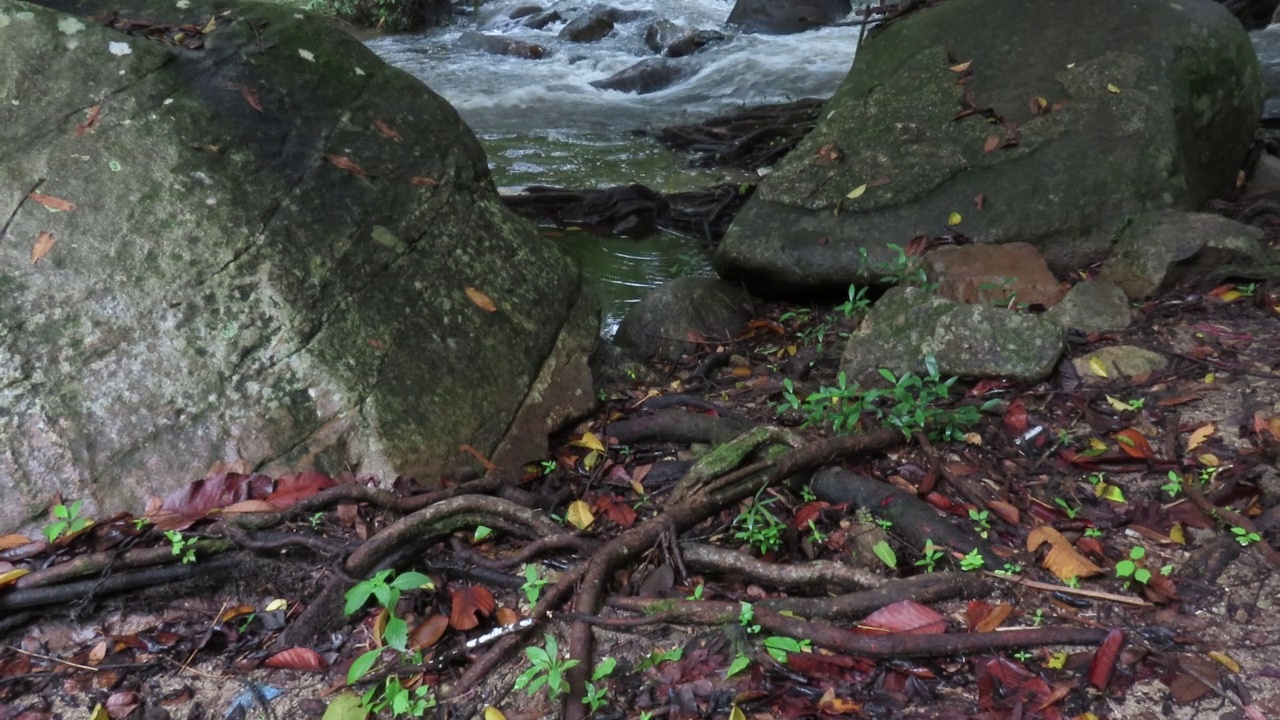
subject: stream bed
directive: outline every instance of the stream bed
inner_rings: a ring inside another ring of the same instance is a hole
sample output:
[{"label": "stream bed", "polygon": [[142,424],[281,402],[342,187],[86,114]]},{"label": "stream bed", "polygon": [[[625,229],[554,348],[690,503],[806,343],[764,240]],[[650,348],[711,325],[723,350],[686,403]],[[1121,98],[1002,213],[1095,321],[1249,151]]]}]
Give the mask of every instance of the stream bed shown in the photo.
[{"label": "stream bed", "polygon": [[[535,31],[506,19],[511,10],[529,0],[487,3],[475,14],[458,18],[452,25],[416,35],[383,36],[369,41],[368,46],[386,61],[413,74],[451,103],[474,131],[486,150],[496,185],[506,194],[533,184],[585,189],[640,183],[666,193],[746,179],[738,171],[690,169],[684,156],[667,151],[638,130],[655,130],[667,125],[692,123],[745,107],[832,95],[852,64],[859,32],[857,27],[834,27],[785,36],[737,34],[723,23],[733,6],[732,0],[620,0],[609,5],[625,10],[645,10],[643,19],[619,24],[608,37],[593,43],[572,43],[556,36],[565,20]],[[576,259],[605,307],[604,333],[611,336],[626,308],[651,288],[677,276],[710,273],[704,241],[667,233],[644,239],[603,238],[583,232],[550,230],[546,231]],[[655,55],[643,42],[646,28],[659,17],[695,29],[720,30],[729,38],[684,59],[697,69],[680,83],[655,93],[639,95],[597,89],[589,84]],[[478,30],[537,44],[551,51],[539,61],[501,56],[456,47],[462,33]],[[589,5],[563,2],[545,6],[570,19],[589,9]]]}]

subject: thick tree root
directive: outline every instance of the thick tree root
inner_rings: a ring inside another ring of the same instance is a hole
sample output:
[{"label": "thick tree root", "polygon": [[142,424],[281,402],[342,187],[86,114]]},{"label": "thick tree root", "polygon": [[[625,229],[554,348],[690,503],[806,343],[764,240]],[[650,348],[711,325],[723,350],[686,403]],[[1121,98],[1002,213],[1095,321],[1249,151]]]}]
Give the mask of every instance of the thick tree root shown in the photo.
[{"label": "thick tree root", "polygon": [[687,567],[696,571],[718,573],[777,589],[793,591],[806,591],[824,593],[834,590],[865,589],[885,585],[887,577],[869,570],[835,562],[821,560],[798,564],[782,564],[765,562],[741,552],[701,543],[683,542],[679,546],[683,560]]}]

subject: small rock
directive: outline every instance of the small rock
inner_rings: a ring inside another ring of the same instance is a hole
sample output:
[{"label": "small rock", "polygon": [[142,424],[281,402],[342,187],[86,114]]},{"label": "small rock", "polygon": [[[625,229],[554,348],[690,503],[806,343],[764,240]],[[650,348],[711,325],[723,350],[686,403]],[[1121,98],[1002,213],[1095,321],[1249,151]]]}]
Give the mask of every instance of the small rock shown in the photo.
[{"label": "small rock", "polygon": [[[1120,377],[1132,378],[1165,368],[1168,364],[1167,359],[1161,354],[1139,347],[1127,345],[1119,345],[1100,348],[1081,357],[1073,359],[1072,363],[1079,376],[1087,381],[1095,383],[1104,382]],[[1097,371],[1102,369],[1102,375]]]},{"label": "small rock", "polygon": [[549,55],[550,51],[543,46],[500,35],[491,35],[475,32],[465,32],[458,39],[455,44],[458,48],[473,49],[491,54],[529,59],[541,59]]},{"label": "small rock", "polygon": [[525,27],[536,30],[544,29],[548,25],[562,19],[560,13],[554,10],[550,10],[532,15],[526,17],[521,24]]},{"label": "small rock", "polygon": [[592,86],[601,89],[640,94],[641,95],[660,91],[677,83],[692,74],[696,68],[686,63],[677,63],[665,58],[647,58],[607,78],[590,82]]},{"label": "small rock", "polygon": [[645,359],[656,356],[673,360],[692,349],[692,345],[684,340],[690,332],[710,338],[730,338],[740,333],[750,318],[747,309],[751,298],[738,286],[716,278],[700,277],[686,277],[672,280],[653,290],[631,309],[620,324],[614,343],[636,357]]},{"label": "small rock", "polygon": [[658,19],[649,25],[646,29],[644,40],[646,46],[655,53],[662,53],[670,45],[686,33],[687,29],[671,21],[664,19]]},{"label": "small rock", "polygon": [[1062,299],[1064,292],[1039,251],[1027,242],[1013,242],[998,245],[984,244],[940,247],[925,255],[922,261],[930,280],[939,283],[937,295],[957,302],[973,304],[1008,304],[1011,300],[1016,306],[1037,305],[1052,307]]},{"label": "small rock", "polygon": [[665,53],[667,57],[676,58],[694,54],[710,44],[725,40],[726,36],[722,33],[712,30],[699,30],[682,37],[667,48]]},{"label": "small rock", "polygon": [[1044,316],[1051,321],[1067,329],[1074,329],[1089,333],[1115,332],[1126,328],[1132,320],[1132,311],[1129,299],[1121,289],[1113,283],[1105,281],[1085,281],[1071,288],[1061,302],[1049,310]]},{"label": "small rock", "polygon": [[578,17],[568,23],[559,33],[559,37],[574,42],[584,43],[597,41],[609,35],[614,27],[614,23],[606,17],[589,14]]}]

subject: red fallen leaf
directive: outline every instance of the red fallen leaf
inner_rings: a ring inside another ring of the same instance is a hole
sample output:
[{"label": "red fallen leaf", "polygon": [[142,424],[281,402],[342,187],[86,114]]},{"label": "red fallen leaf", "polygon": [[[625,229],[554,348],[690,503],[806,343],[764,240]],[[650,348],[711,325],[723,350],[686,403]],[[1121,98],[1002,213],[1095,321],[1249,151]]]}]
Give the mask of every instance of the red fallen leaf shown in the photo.
[{"label": "red fallen leaf", "polygon": [[631,528],[637,520],[637,514],[627,503],[619,501],[614,495],[602,495],[596,499],[594,505],[595,509],[623,528]]},{"label": "red fallen leaf", "polygon": [[357,176],[365,176],[366,172],[356,164],[349,159],[343,156],[339,156],[331,154],[325,154],[324,157],[333,165],[339,169],[348,171]]},{"label": "red fallen leaf", "polygon": [[101,106],[99,103],[89,108],[89,114],[86,120],[77,124],[75,133],[77,137],[82,136],[91,130],[96,124],[100,116]]},{"label": "red fallen leaf", "polygon": [[922,256],[932,248],[932,238],[928,235],[918,235],[909,240],[904,250],[904,254],[910,257],[918,257]]},{"label": "red fallen leaf", "polygon": [[1105,551],[1099,539],[1091,537],[1079,537],[1074,544],[1076,548],[1082,552],[1098,557],[1105,557]]},{"label": "red fallen leaf", "polygon": [[1003,422],[1005,427],[1011,435],[1020,436],[1027,432],[1029,425],[1029,421],[1025,404],[1020,397],[1009,404],[1003,417]]},{"label": "red fallen leaf", "polygon": [[385,350],[385,344],[378,340],[372,338],[368,338],[367,342],[370,346],[380,351]]},{"label": "red fallen leaf", "polygon": [[947,623],[945,616],[926,606],[911,600],[902,600],[884,607],[863,619],[855,628],[855,632],[866,632],[904,634],[940,634],[946,631]]},{"label": "red fallen leaf", "polygon": [[773,320],[761,319],[757,319],[749,322],[748,326],[748,330],[753,331],[766,331],[774,334],[781,335],[785,334],[785,330],[781,324]]},{"label": "red fallen leaf", "polygon": [[323,490],[336,486],[338,482],[326,474],[314,471],[309,471],[281,477],[277,480],[275,490],[264,499],[279,509],[287,508],[297,502],[310,497]]},{"label": "red fallen leaf", "polygon": [[1013,606],[1007,603],[997,603],[988,614],[977,623],[973,630],[980,633],[991,632],[1001,625],[1013,612]]},{"label": "red fallen leaf", "polygon": [[1200,393],[1191,393],[1158,399],[1155,404],[1158,407],[1171,407],[1196,401],[1200,399]]},{"label": "red fallen leaf", "polygon": [[810,521],[817,520],[821,514],[823,512],[831,507],[830,503],[823,501],[812,501],[804,504],[797,508],[793,517],[793,525],[796,529],[803,530],[807,529]]},{"label": "red fallen leaf", "polygon": [[1146,438],[1136,429],[1128,428],[1115,434],[1119,449],[1129,456],[1137,458],[1150,459],[1154,457],[1154,452]]},{"label": "red fallen leaf", "polygon": [[450,619],[441,614],[434,614],[422,622],[410,633],[409,642],[409,647],[416,650],[426,649],[434,646],[441,638],[448,628]]},{"label": "red fallen leaf", "polygon": [[1112,628],[1102,644],[1094,654],[1091,660],[1088,675],[1089,684],[1096,689],[1104,691],[1109,683],[1118,657],[1124,643],[1125,635],[1124,630],[1117,628]]},{"label": "red fallen leaf", "polygon": [[242,95],[248,104],[260,114],[263,110],[260,95],[258,91],[242,84],[240,88]]},{"label": "red fallen leaf", "polygon": [[398,132],[379,119],[374,119],[374,123],[377,128],[384,136],[397,141],[403,140]]},{"label": "red fallen leaf", "polygon": [[1228,292],[1235,290],[1235,284],[1230,283],[1217,286],[1205,294],[1214,297],[1219,297]]},{"label": "red fallen leaf", "polygon": [[329,664],[316,651],[305,647],[292,647],[279,652],[267,658],[264,663],[266,667],[316,672],[325,670]]},{"label": "red fallen leaf", "polygon": [[998,500],[992,500],[987,503],[988,508],[1003,520],[1011,525],[1018,525],[1020,522],[1020,513],[1018,509],[1009,503]]},{"label": "red fallen leaf", "polygon": [[54,236],[51,232],[45,231],[41,231],[38,235],[35,243],[32,249],[32,264],[36,264],[40,260],[51,250],[56,241]]},{"label": "red fallen leaf", "polygon": [[942,511],[954,515],[967,517],[967,507],[958,503],[939,493],[935,492],[931,492],[923,497],[925,502]]},{"label": "red fallen leaf", "polygon": [[159,529],[182,529],[203,517],[211,510],[247,500],[265,498],[274,488],[274,482],[269,477],[259,474],[220,473],[191,483],[186,487],[172,493],[164,499],[159,510],[151,518]]},{"label": "red fallen leaf", "polygon": [[457,630],[469,630],[479,625],[478,615],[486,617],[490,615],[496,607],[496,602],[491,592],[483,586],[451,587],[451,611],[449,624]]},{"label": "red fallen leaf", "polygon": [[980,210],[984,209],[985,205],[985,196],[983,193],[979,193],[978,195],[974,197],[974,204],[976,209]]},{"label": "red fallen leaf", "polygon": [[57,197],[37,192],[29,192],[28,198],[37,203],[45,207],[55,211],[72,211],[76,209],[76,205],[70,201]]},{"label": "red fallen leaf", "polygon": [[993,133],[986,138],[983,149],[984,153],[988,153],[992,152],[998,148],[1001,142],[999,135]]},{"label": "red fallen leaf", "polygon": [[789,655],[787,666],[789,670],[809,678],[844,678],[849,671],[860,672],[870,672],[876,665],[867,659],[842,655],[828,655],[816,653],[798,653]]},{"label": "red fallen leaf", "polygon": [[138,693],[131,691],[121,691],[110,694],[104,706],[108,716],[113,720],[123,720],[131,714],[139,706],[141,698]]},{"label": "red fallen leaf", "polygon": [[967,629],[971,630],[991,612],[993,606],[989,602],[979,599],[970,601],[966,604],[965,611],[965,621]]},{"label": "red fallen leaf", "polygon": [[438,186],[440,182],[431,178],[419,176],[413,176],[410,181],[411,184],[417,186],[428,186],[433,187]]},{"label": "red fallen leaf", "polygon": [[520,614],[515,610],[506,606],[498,608],[495,614],[495,619],[499,625],[506,627],[516,624],[520,619]]},{"label": "red fallen leaf", "polygon": [[976,670],[978,684],[980,708],[990,710],[999,707],[1010,708],[1017,705],[1028,705],[1039,706],[1052,695],[1052,691],[1044,680],[1029,671],[1020,663],[998,657],[980,663]]}]

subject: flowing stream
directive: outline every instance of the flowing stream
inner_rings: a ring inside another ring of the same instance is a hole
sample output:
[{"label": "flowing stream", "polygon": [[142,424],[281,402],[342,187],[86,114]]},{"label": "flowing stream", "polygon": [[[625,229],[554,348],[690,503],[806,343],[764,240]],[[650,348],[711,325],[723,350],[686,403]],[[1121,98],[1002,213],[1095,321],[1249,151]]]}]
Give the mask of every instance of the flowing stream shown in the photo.
[{"label": "flowing stream", "polygon": [[[739,35],[723,24],[733,6],[732,0],[621,0],[609,4],[623,10],[646,10],[646,18],[618,25],[608,37],[593,43],[572,43],[557,37],[564,20],[535,31],[505,18],[511,10],[529,0],[485,4],[478,13],[424,34],[379,37],[367,44],[386,61],[409,72],[450,101],[485,146],[497,186],[506,193],[537,184],[583,189],[637,183],[667,192],[744,179],[730,171],[688,169],[685,160],[632,131],[698,121],[739,108],[832,94],[851,66],[859,30],[855,27],[828,28],[785,36]],[[605,239],[578,232],[553,232],[553,237],[582,264],[586,277],[605,305],[605,333],[611,334],[625,309],[648,289],[676,276],[710,272],[701,240],[666,234],[642,240]],[[588,85],[654,55],[643,43],[646,27],[658,17],[695,29],[721,30],[729,38],[681,60],[699,68],[693,75],[665,90],[643,96],[603,90]],[[461,33],[476,30],[534,43],[551,50],[547,58],[532,60],[494,55],[454,46]],[[549,4],[568,20],[587,10],[588,4]]]}]

